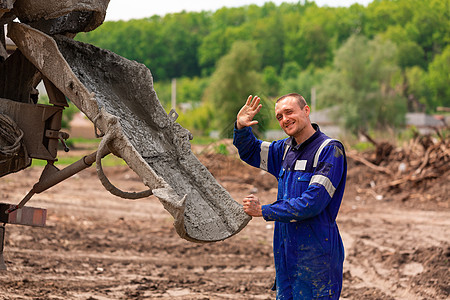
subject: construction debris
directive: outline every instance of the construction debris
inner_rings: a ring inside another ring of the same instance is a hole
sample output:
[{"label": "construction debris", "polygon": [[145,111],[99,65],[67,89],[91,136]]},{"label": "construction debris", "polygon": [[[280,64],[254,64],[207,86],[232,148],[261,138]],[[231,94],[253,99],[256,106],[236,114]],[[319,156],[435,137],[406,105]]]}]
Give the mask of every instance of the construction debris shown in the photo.
[{"label": "construction debris", "polygon": [[[378,199],[392,199],[393,195],[400,195],[401,201],[407,201],[413,198],[422,201],[433,201],[442,202],[442,205],[448,205],[449,194],[450,190],[448,183],[450,179],[450,137],[448,134],[449,127],[444,129],[436,130],[436,134],[420,135],[416,132],[415,137],[404,143],[401,147],[396,147],[388,142],[377,142],[370,138],[369,140],[374,144],[375,149],[364,153],[359,153],[355,150],[349,150],[348,155],[349,159],[354,161],[357,164],[363,164],[374,174],[358,174],[361,178],[360,182],[364,182],[364,178],[374,178],[371,182],[357,189],[359,193],[371,195]],[[432,181],[443,181],[439,190],[429,188]],[[387,152],[386,149],[392,149]],[[415,193],[411,193],[414,189]]]}]

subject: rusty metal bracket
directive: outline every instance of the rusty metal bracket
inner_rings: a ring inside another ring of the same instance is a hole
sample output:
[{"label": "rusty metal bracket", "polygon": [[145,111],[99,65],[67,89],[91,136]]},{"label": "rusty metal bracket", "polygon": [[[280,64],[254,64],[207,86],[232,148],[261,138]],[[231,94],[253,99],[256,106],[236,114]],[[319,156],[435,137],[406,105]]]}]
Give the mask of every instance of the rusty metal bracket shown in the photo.
[{"label": "rusty metal bracket", "polygon": [[54,165],[52,161],[49,161],[42,173],[38,181],[28,193],[21,201],[18,205],[13,205],[4,213],[9,214],[21,208],[31,199],[34,194],[40,193],[61,182],[79,172],[91,166],[96,160],[97,151],[86,156],[74,163],[61,170],[60,170]]},{"label": "rusty metal bracket", "polygon": [[46,130],[59,131],[61,128],[61,121],[63,108],[61,107],[39,104],[36,105],[32,104],[22,103],[0,98],[0,112],[10,117],[24,133],[24,143],[30,157],[45,160],[55,160],[57,153],[58,137],[52,138],[46,137]]},{"label": "rusty metal bracket", "polygon": [[69,152],[69,150],[70,150],[65,142],[69,137],[69,135],[68,133],[57,130],[55,130],[47,129],[45,132],[45,137],[51,139],[57,139],[62,143],[65,152]]}]

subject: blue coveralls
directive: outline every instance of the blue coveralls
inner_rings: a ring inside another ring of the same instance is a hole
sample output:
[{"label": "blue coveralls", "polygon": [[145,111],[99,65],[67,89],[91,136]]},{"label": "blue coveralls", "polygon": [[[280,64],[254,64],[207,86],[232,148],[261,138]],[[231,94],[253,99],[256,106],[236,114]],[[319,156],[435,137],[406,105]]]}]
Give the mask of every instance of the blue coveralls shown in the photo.
[{"label": "blue coveralls", "polygon": [[278,178],[278,193],[276,202],[262,206],[263,218],[267,221],[275,221],[273,246],[276,275],[275,285],[278,299],[339,299],[342,287],[344,249],[337,225],[336,219],[343,195],[346,180],[347,166],[344,148],[339,141],[331,139],[321,132],[317,124],[312,124],[316,131],[309,139],[297,146],[291,137],[270,143],[256,139],[250,127],[234,130],[234,144],[237,148],[241,159],[251,165],[265,170]]}]

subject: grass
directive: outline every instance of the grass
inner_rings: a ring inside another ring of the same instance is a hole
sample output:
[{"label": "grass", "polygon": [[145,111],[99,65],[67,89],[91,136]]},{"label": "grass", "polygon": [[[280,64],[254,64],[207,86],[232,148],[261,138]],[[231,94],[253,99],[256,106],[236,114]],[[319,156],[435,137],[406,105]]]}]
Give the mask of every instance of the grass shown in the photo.
[{"label": "grass", "polygon": [[370,149],[374,149],[374,145],[372,143],[364,141],[365,142],[359,142],[353,145],[352,148],[357,150],[359,152],[363,152]]},{"label": "grass", "polygon": [[75,138],[70,138],[71,143],[75,145],[78,144],[90,144],[94,145],[99,144],[101,140],[100,138],[96,139],[92,139],[77,137]]},{"label": "grass", "polygon": [[[127,165],[124,160],[115,156],[111,154],[102,159],[102,166],[106,167],[119,166],[123,166]],[[60,167],[64,167],[74,163],[79,160],[84,156],[65,156],[63,157],[59,157],[57,162],[55,162],[55,166]],[[48,163],[44,160],[33,159],[31,166],[31,167],[44,166]]]},{"label": "grass", "polygon": [[[76,150],[81,148],[87,150],[86,152],[89,153],[95,152],[101,139],[74,138],[70,138],[67,142],[69,148]],[[59,149],[57,159],[59,159],[55,162],[55,166],[62,168],[69,165],[74,163],[84,157],[84,155],[71,155],[71,152],[65,154],[62,149]],[[119,166],[123,166],[127,165],[124,160],[111,154],[102,159],[102,166],[106,167]],[[205,136],[195,136],[191,143],[194,145],[208,145],[217,141],[217,139],[212,138]],[[32,162],[31,167],[42,167],[48,164],[46,160],[33,159]],[[219,145],[215,150],[220,153],[226,152],[225,145]]]},{"label": "grass", "polygon": [[193,140],[189,141],[194,145],[208,145],[217,141],[218,140],[207,136],[194,136]]}]

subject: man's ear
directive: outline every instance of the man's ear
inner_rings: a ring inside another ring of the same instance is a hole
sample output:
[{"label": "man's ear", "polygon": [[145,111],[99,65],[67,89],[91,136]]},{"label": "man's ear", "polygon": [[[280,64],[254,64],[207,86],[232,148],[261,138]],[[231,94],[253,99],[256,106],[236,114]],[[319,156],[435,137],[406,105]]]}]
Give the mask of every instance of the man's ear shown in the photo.
[{"label": "man's ear", "polygon": [[305,105],[303,109],[304,110],[307,117],[309,117],[310,111],[310,107],[307,105]]}]

